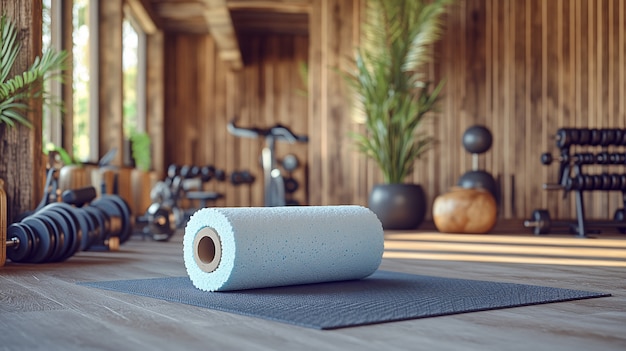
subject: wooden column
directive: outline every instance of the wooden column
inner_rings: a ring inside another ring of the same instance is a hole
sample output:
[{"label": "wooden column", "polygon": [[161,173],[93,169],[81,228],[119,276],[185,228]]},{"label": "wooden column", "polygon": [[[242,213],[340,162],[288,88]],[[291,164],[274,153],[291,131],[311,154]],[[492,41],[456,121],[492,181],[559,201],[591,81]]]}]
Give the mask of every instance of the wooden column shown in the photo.
[{"label": "wooden column", "polygon": [[[43,195],[44,170],[42,147],[42,118],[41,101],[32,101],[30,104],[31,110],[28,114],[28,118],[34,126],[30,129],[21,125],[12,128],[0,123],[0,178],[4,179],[7,196],[7,219],[10,224],[15,216],[27,210],[31,210]],[[8,0],[0,0],[0,13],[5,14],[16,26],[19,41],[22,45],[14,66],[11,71],[10,77],[19,74],[28,68],[33,62],[36,56],[41,55],[42,45],[42,5],[41,0],[24,0],[20,1]]]},{"label": "wooden column", "polygon": [[309,204],[314,205],[327,204],[364,203],[363,189],[356,189],[352,186],[358,169],[353,168],[356,155],[347,131],[352,130],[350,93],[344,80],[336,70],[344,68],[347,63],[346,59],[352,56],[354,42],[354,13],[358,8],[360,0],[313,0],[310,17],[309,88],[310,93],[309,106],[309,131],[310,135],[309,152],[309,185],[310,193]]},{"label": "wooden column", "polygon": [[146,108],[147,130],[151,138],[153,167],[159,179],[164,178],[166,166],[164,159],[164,101],[165,97],[164,88],[164,36],[161,30],[147,36],[147,50],[146,104]]},{"label": "wooden column", "polygon": [[67,64],[67,68],[64,74],[64,83],[62,87],[62,98],[64,105],[64,109],[62,126],[63,140],[63,148],[73,154],[73,136],[74,134],[73,125],[73,43],[72,0],[61,0],[62,16],[62,35],[61,46],[68,53]]},{"label": "wooden column", "polygon": [[112,164],[118,166],[122,166],[123,154],[123,83],[122,60],[122,31],[123,9],[123,0],[111,0],[109,1],[99,1],[98,45],[98,75],[99,87],[98,106],[99,134],[98,154],[100,158],[112,148],[117,148],[118,151]]}]

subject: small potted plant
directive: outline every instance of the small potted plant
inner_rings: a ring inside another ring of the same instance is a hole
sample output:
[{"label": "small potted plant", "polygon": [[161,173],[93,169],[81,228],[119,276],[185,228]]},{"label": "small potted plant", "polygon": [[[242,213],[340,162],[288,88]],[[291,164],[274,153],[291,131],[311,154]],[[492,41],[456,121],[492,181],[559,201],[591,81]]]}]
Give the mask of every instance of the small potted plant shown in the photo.
[{"label": "small potted plant", "polygon": [[133,132],[130,138],[132,159],[134,160],[135,167],[131,172],[131,184],[132,210],[134,214],[139,215],[145,212],[150,205],[151,201],[150,196],[150,192],[152,187],[156,181],[155,176],[150,172],[152,167],[151,144],[151,136],[146,132]]},{"label": "small potted plant", "polygon": [[369,0],[367,4],[362,31],[363,45],[356,50],[352,69],[344,73],[356,97],[356,101],[364,116],[365,132],[355,135],[356,144],[361,152],[375,161],[383,175],[384,183],[376,185],[369,194],[368,206],[377,214],[385,229],[413,229],[420,225],[426,212],[426,201],[424,192],[420,184],[405,184],[406,178],[413,172],[415,163],[429,148],[434,139],[421,130],[424,119],[437,106],[443,81],[434,86],[426,81],[423,66],[430,58],[430,45],[440,38],[442,27],[441,18],[451,0]]}]

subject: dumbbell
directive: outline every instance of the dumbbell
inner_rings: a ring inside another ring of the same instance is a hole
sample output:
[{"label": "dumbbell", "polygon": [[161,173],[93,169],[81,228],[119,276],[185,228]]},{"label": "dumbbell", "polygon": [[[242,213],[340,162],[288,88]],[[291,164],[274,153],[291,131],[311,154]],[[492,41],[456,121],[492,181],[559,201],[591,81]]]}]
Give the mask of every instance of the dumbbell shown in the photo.
[{"label": "dumbbell", "polygon": [[255,179],[255,178],[250,172],[246,170],[241,170],[243,171],[235,171],[231,172],[230,179],[231,184],[236,186],[244,184],[250,184],[254,183]]},{"label": "dumbbell", "polygon": [[12,224],[7,229],[7,236],[9,240],[6,245],[11,248],[6,251],[8,259],[14,262],[27,262],[31,263],[58,262],[66,260],[80,250],[87,241],[88,231],[87,226],[81,221],[80,216],[76,214],[73,207],[64,203],[51,203],[34,213],[27,216],[20,221]]},{"label": "dumbbell", "polygon": [[610,153],[609,156],[609,164],[618,165],[626,165],[626,153]]},{"label": "dumbbell", "polygon": [[614,144],[616,141],[617,136],[614,129],[601,129],[600,131],[601,135],[601,139],[599,145],[603,147],[607,147]]},{"label": "dumbbell", "polygon": [[553,221],[550,217],[550,215],[548,211],[544,209],[537,209],[532,212],[531,220],[525,220],[523,224],[527,228],[532,228],[535,235],[547,234],[550,232],[551,228],[556,226],[561,227],[569,227],[570,229],[575,231],[575,223],[567,221]]},{"label": "dumbbell", "polygon": [[177,228],[184,220],[184,214],[182,210],[176,206],[172,207],[162,203],[152,203],[147,210],[147,221],[148,225],[147,229],[153,240],[158,241],[168,241],[175,233]]},{"label": "dumbbell", "polygon": [[560,149],[568,148],[569,146],[579,144],[580,142],[580,132],[578,129],[566,128],[561,128],[557,130],[555,137],[556,142],[556,146]]}]

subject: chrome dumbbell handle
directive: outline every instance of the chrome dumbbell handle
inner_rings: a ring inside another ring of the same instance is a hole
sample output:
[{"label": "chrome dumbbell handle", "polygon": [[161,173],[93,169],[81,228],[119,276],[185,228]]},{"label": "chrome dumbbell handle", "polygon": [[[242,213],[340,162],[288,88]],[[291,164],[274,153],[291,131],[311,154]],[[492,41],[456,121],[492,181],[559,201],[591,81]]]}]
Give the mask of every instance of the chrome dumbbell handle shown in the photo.
[{"label": "chrome dumbbell handle", "polygon": [[6,245],[7,249],[9,247],[19,246],[20,242],[20,240],[19,239],[14,237],[6,241]]},{"label": "chrome dumbbell handle", "polygon": [[546,190],[562,190],[564,189],[563,185],[559,184],[555,184],[545,183],[547,184],[543,184],[543,189]]}]

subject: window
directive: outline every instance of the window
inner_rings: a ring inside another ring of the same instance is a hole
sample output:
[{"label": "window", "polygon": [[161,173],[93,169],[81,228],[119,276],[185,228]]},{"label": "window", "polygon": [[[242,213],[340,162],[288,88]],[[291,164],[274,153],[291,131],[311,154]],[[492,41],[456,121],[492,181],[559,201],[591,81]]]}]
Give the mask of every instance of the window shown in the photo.
[{"label": "window", "polygon": [[133,133],[145,131],[145,94],[142,82],[145,82],[145,50],[145,36],[135,23],[131,17],[127,16],[123,22],[123,84],[123,121],[124,135],[127,140]]},{"label": "window", "polygon": [[95,67],[97,61],[95,37],[90,34],[95,32],[91,26],[97,22],[92,19],[97,17],[97,6],[93,6],[95,0],[73,0],[72,14],[73,22],[73,81],[73,153],[75,158],[84,161],[95,161],[98,157],[97,114],[93,112],[98,106],[90,99],[97,96],[97,74],[93,78],[91,66]]},{"label": "window", "polygon": [[[42,26],[42,44],[43,52],[50,48],[60,51],[62,50],[61,43],[61,8],[60,1],[44,0],[42,17],[43,21]],[[62,114],[60,109],[48,109],[44,103],[42,126],[42,140],[44,148],[49,148],[53,145],[58,146],[62,146]],[[49,80],[46,89],[50,94],[50,98],[54,101],[61,101],[61,82],[53,80]]]}]

